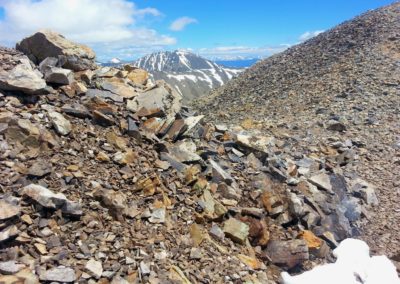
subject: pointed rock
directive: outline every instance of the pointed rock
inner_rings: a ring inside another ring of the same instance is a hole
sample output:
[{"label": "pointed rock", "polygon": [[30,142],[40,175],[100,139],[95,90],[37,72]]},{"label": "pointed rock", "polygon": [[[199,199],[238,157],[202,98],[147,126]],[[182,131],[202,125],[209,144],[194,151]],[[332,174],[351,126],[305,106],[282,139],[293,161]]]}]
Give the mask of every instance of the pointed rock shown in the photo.
[{"label": "pointed rock", "polygon": [[57,112],[53,111],[51,111],[50,113],[49,111],[49,116],[55,129],[57,133],[64,136],[69,134],[71,132],[72,128],[72,126],[70,122],[61,114]]}]

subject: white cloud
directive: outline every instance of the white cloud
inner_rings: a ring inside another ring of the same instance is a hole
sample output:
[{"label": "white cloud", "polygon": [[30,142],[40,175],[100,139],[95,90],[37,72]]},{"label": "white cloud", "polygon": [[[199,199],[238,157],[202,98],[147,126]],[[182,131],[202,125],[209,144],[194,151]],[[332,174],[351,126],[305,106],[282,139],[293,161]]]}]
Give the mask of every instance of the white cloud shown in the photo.
[{"label": "white cloud", "polygon": [[324,30],[317,30],[315,31],[308,31],[302,34],[299,38],[300,41],[305,41],[320,34],[324,32]]},{"label": "white cloud", "polygon": [[188,25],[194,23],[198,23],[198,21],[196,19],[188,17],[181,17],[172,22],[170,26],[170,30],[175,31],[181,31]]},{"label": "white cloud", "polygon": [[13,45],[22,38],[31,34],[40,29],[52,29],[75,41],[87,44],[94,48],[100,60],[115,57],[123,50],[128,49],[132,52],[146,47],[150,49],[176,44],[176,39],[167,35],[161,35],[154,30],[144,27],[140,27],[140,22],[146,16],[159,17],[163,14],[155,8],[138,9],[134,3],[126,0],[0,0],[0,7],[4,9],[5,17],[0,22],[0,43],[9,46]]}]

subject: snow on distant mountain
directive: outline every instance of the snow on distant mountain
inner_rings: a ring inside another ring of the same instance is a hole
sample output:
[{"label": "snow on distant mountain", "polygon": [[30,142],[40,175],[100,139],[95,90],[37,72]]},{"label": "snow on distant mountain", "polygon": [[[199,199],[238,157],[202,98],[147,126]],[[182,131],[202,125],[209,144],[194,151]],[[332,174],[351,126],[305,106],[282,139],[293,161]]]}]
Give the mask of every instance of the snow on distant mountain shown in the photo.
[{"label": "snow on distant mountain", "polygon": [[117,58],[113,58],[108,62],[110,63],[117,64],[121,63],[121,60]]},{"label": "snow on distant mountain", "polygon": [[189,52],[177,50],[173,52],[160,52],[151,54],[141,58],[134,62],[135,66],[146,70],[153,75],[154,80],[164,80],[172,86],[178,92],[182,94],[185,102],[189,101],[200,96],[208,94],[213,89],[221,86],[238,74],[244,69],[240,68],[228,68]]}]

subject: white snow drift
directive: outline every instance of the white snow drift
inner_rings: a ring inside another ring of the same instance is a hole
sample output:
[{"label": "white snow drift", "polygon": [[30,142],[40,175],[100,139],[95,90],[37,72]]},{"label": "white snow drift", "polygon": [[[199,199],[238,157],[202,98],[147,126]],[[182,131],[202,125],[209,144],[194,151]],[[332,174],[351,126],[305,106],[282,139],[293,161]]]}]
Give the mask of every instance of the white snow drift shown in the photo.
[{"label": "white snow drift", "polygon": [[318,266],[300,275],[292,276],[285,272],[282,273],[283,284],[371,284],[400,284],[400,280],[397,274],[395,266],[392,263],[386,256],[376,256],[370,257],[370,253],[368,245],[364,241],[349,238],[341,242],[339,246],[332,252],[337,259],[335,263]]}]

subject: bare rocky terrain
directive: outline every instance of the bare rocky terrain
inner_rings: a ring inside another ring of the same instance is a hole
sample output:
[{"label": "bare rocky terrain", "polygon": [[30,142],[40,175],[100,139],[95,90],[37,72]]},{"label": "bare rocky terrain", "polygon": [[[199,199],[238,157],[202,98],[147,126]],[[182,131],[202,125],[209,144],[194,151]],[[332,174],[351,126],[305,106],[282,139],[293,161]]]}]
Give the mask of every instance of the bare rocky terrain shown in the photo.
[{"label": "bare rocky terrain", "polygon": [[[0,283],[70,282],[87,283],[273,283],[279,281],[281,270],[299,272],[331,258],[331,250],[340,241],[359,232],[359,222],[367,217],[369,208],[377,202],[373,185],[363,180],[344,176],[339,168],[332,169],[337,162],[293,152],[284,141],[275,137],[252,134],[205,122],[203,117],[180,105],[182,97],[161,80],[152,86],[147,79],[147,72],[128,66],[121,68],[100,67],[91,62],[92,50],[68,41],[60,35],[49,31],[36,33],[19,44],[31,58],[39,58],[34,54],[38,44],[51,55],[35,63],[22,53],[15,50],[2,48],[0,78],[1,93],[0,134]],[[347,154],[353,143],[340,144],[333,140],[335,148]]]},{"label": "bare rocky terrain", "polygon": [[[398,191],[395,176],[399,166],[398,146],[398,82],[394,71],[384,80],[385,94],[366,93],[351,93],[347,96],[321,96],[317,109],[305,104],[303,110],[294,103],[298,114],[282,109],[282,98],[274,97],[269,107],[273,116],[244,115],[231,104],[220,110],[208,104],[213,111],[204,116],[182,105],[182,96],[163,81],[151,82],[146,71],[128,65],[118,68],[96,66],[94,52],[88,47],[74,43],[52,31],[41,31],[19,42],[16,49],[0,48],[0,283],[280,283],[282,270],[295,274],[334,260],[332,251],[342,240],[353,236],[365,238],[375,245],[374,252],[386,252],[394,263],[398,262]],[[398,4],[377,12],[396,16]],[[223,100],[217,95],[216,100],[223,107]],[[399,35],[387,41],[394,44]],[[235,80],[226,89],[234,88]],[[220,121],[229,117],[225,124]]]},{"label": "bare rocky terrain", "polygon": [[[345,176],[352,177],[359,176],[376,185],[380,204],[368,211],[368,218],[363,221],[361,238],[367,241],[372,247],[374,251],[390,255],[393,259],[400,260],[400,174],[400,31],[400,2],[368,12],[321,34],[316,37],[262,61],[204,99],[197,102],[196,107],[213,120],[234,124],[239,124],[248,129],[256,129],[283,139],[291,148],[293,153],[306,153],[348,164],[342,169]],[[331,146],[348,144],[351,151],[343,161],[343,153]]]}]

